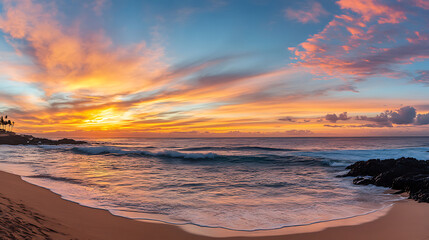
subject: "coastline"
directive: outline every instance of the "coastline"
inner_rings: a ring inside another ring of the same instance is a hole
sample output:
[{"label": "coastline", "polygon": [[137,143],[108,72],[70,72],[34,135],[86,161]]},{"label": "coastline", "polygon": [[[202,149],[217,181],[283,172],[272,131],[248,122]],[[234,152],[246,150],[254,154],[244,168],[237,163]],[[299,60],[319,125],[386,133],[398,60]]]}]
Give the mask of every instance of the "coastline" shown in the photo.
[{"label": "coastline", "polygon": [[[429,223],[426,218],[429,214],[429,204],[416,202],[411,200],[402,200],[395,203],[392,207],[363,216],[346,219],[314,224],[306,226],[290,227],[284,229],[254,232],[245,236],[227,237],[226,236],[219,238],[222,234],[211,229],[190,227],[185,231],[182,227],[174,225],[147,221],[139,221],[113,215],[106,210],[98,209],[82,206],[76,203],[62,199],[60,195],[54,193],[47,189],[33,185],[22,180],[20,176],[0,171],[0,208],[3,216],[0,229],[0,234],[7,236],[8,231],[16,237],[31,235],[33,239],[164,239],[203,239],[226,239],[230,240],[237,239],[254,239],[267,240],[288,239],[292,240],[331,239],[414,239],[424,239],[429,238]],[[219,237],[210,237],[205,235],[215,235]]]}]

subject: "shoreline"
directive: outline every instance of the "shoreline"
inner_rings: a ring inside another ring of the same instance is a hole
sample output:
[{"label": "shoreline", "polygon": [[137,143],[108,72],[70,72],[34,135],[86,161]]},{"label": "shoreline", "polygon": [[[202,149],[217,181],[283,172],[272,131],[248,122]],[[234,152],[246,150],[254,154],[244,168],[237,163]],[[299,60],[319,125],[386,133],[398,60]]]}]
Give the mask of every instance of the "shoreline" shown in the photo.
[{"label": "shoreline", "polygon": [[[31,184],[23,180],[20,176],[0,171],[0,210],[12,213],[6,223],[0,224],[0,236],[8,231],[6,227],[14,225],[14,218],[19,219],[18,223],[28,218],[27,225],[22,226],[24,230],[15,232],[26,234],[36,234],[33,239],[45,239],[49,236],[54,239],[171,239],[226,239],[230,240],[237,239],[257,239],[264,240],[287,239],[293,240],[304,239],[365,239],[423,239],[429,237],[429,223],[426,218],[429,214],[429,204],[416,202],[411,200],[404,200],[394,203],[392,207],[362,216],[345,219],[313,224],[305,226],[288,227],[276,230],[254,231],[244,237],[242,232],[190,226],[181,226],[150,221],[140,221],[113,215],[107,210],[86,207],[74,202],[62,199],[60,195],[56,194],[45,188]],[[25,230],[27,226],[33,226],[29,229]],[[19,224],[15,228],[20,229]],[[210,237],[206,235],[217,236]]]},{"label": "shoreline", "polygon": [[[191,223],[176,223],[171,219],[167,217],[159,218],[161,215],[151,214],[139,214],[145,217],[132,217],[116,213],[110,210],[96,206],[86,205],[74,200],[65,198],[64,196],[54,190],[37,183],[31,180],[27,177],[22,176],[11,171],[12,172],[4,171],[6,172],[20,177],[25,182],[37,187],[45,189],[57,195],[62,199],[79,205],[87,208],[103,210],[109,212],[111,215],[135,221],[156,223],[157,224],[164,224],[178,227],[189,233],[203,236],[219,238],[232,237],[263,237],[289,235],[300,233],[309,233],[323,230],[330,227],[349,226],[356,225],[372,221],[386,214],[393,205],[395,203],[407,198],[406,194],[401,194],[402,199],[394,200],[390,201],[390,204],[373,210],[355,215],[344,217],[299,224],[284,225],[276,228],[266,229],[260,228],[262,229],[241,230],[224,227],[208,226]],[[392,193],[395,191],[388,189],[385,193]]]},{"label": "shoreline", "polygon": [[[242,230],[223,227],[199,225],[194,223],[176,223],[171,219],[167,217],[160,218],[161,215],[144,213],[140,213],[137,215],[143,215],[146,217],[131,217],[126,215],[122,215],[113,211],[104,208],[82,204],[80,202],[65,198],[64,196],[47,187],[40,185],[29,180],[28,177],[25,177],[6,171],[8,173],[19,176],[25,182],[37,187],[45,189],[55,194],[60,196],[63,200],[78,204],[78,205],[94,209],[98,209],[107,211],[114,216],[120,217],[136,221],[170,225],[179,227],[187,232],[199,235],[218,238],[227,237],[243,237],[266,236],[270,236],[289,235],[293,233],[303,233],[312,232],[325,229],[329,227],[356,225],[372,221],[382,216],[384,216],[395,203],[408,198],[408,195],[405,193],[399,194],[404,198],[396,200],[393,200],[387,205],[380,208],[352,216],[325,220],[299,224],[286,225],[275,228],[267,229],[260,229]],[[394,194],[394,190],[389,189],[385,191],[385,193]]]}]

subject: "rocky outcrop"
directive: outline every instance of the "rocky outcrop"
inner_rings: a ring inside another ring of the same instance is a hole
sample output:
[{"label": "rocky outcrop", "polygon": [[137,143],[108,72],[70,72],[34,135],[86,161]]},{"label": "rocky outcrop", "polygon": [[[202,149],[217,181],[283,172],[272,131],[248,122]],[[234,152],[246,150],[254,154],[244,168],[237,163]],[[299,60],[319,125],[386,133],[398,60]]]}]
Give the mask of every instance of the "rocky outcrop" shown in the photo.
[{"label": "rocky outcrop", "polygon": [[360,161],[348,166],[349,172],[343,176],[349,176],[358,177],[353,180],[353,184],[363,185],[374,184],[372,185],[387,187],[398,190],[401,192],[408,192],[411,199],[414,199],[420,202],[429,202],[429,161],[419,160],[412,158],[400,158],[398,159],[386,159],[388,160],[373,159],[366,161]]},{"label": "rocky outcrop", "polygon": [[20,135],[12,133],[3,133],[1,134],[0,135],[0,145],[50,145],[71,144],[85,144],[88,142],[82,141],[78,141],[71,139],[64,138],[59,140],[52,140],[44,138],[40,138],[34,137],[30,135]]}]

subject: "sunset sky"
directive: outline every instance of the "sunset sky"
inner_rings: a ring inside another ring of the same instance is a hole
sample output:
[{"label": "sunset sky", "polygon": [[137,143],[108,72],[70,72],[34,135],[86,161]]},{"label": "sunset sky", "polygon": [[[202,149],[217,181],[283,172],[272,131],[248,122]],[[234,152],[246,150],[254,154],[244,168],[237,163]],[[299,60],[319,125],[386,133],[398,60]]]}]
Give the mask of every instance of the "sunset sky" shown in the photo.
[{"label": "sunset sky", "polygon": [[0,112],[14,120],[16,132],[40,135],[81,136],[201,137],[246,136],[365,136],[394,135],[429,135],[429,0],[337,0],[327,1],[213,0],[143,1],[81,0],[55,1],[5,0],[1,2],[0,23]]}]

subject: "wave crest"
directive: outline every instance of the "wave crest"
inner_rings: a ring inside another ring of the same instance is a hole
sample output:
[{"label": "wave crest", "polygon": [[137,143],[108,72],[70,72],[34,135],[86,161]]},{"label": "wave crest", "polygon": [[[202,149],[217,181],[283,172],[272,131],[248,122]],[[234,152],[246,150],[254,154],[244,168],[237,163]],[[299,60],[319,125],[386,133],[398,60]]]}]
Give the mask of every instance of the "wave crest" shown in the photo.
[{"label": "wave crest", "polygon": [[101,146],[97,147],[75,147],[71,149],[73,152],[82,154],[95,155],[115,154],[122,155],[140,155],[149,156],[168,157],[172,158],[193,159],[212,159],[220,156],[213,153],[184,153],[176,151],[168,150],[161,151],[157,152],[146,151],[134,150],[123,150],[119,148],[112,147],[106,146]]},{"label": "wave crest", "polygon": [[108,155],[123,156],[138,157],[145,156],[163,158],[172,158],[195,161],[200,160],[208,161],[213,160],[218,163],[222,162],[235,163],[264,164],[272,164],[282,166],[289,166],[293,165],[312,166],[341,167],[351,165],[350,161],[331,160],[322,158],[318,158],[306,156],[284,156],[268,154],[250,155],[220,155],[212,152],[206,153],[189,153],[170,150],[167,150],[155,152],[142,150],[126,150],[118,147],[104,146],[93,146],[89,147],[75,147],[71,149],[71,151],[78,154],[93,155]]},{"label": "wave crest", "polygon": [[199,147],[183,148],[179,150],[184,151],[211,151],[209,150],[216,151],[241,151],[245,150],[250,151],[277,151],[282,152],[295,151],[299,151],[300,150],[294,149],[276,148],[268,147],[248,146],[242,146],[238,147]]}]

